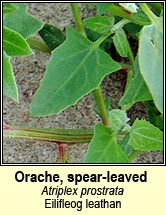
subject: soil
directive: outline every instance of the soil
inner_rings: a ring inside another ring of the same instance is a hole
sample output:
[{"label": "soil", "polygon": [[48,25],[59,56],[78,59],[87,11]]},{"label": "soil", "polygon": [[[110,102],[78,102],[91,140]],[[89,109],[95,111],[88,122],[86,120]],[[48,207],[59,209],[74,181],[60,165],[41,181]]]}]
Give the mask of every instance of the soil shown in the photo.
[{"label": "soil", "polygon": [[[58,115],[54,116],[39,118],[29,118],[29,106],[33,96],[39,85],[40,81],[44,74],[45,70],[45,66],[49,59],[49,55],[34,50],[34,55],[27,57],[20,57],[12,58],[13,67],[19,92],[19,103],[15,103],[10,99],[4,96],[3,101],[3,121],[8,124],[37,127],[56,128],[93,128],[95,124],[101,122],[99,117],[93,110],[95,104],[93,100],[93,96],[90,94],[82,99],[74,106],[67,109]],[[15,141],[11,140],[9,141],[3,140],[3,163],[44,163],[42,164],[51,163],[58,163],[58,154],[57,145],[53,143],[45,143],[37,141]],[[67,25],[74,26],[74,22],[72,16],[69,3],[28,3],[28,10],[30,14],[49,24],[57,26],[63,31]],[[123,94],[126,80],[126,74],[118,73],[114,73],[105,78],[102,83],[102,88],[103,92],[106,96],[111,98],[111,108],[119,108],[118,102]],[[70,163],[82,163],[89,144],[80,144],[78,145],[74,145],[69,148],[69,153]],[[163,163],[163,157],[162,152],[151,152],[141,153],[139,157],[132,162],[136,163]],[[128,115],[131,119],[131,124],[135,118],[146,118],[146,109],[142,103],[137,103],[128,111]],[[95,13],[94,9],[82,2],[80,5],[82,9],[83,18],[89,17]]]}]

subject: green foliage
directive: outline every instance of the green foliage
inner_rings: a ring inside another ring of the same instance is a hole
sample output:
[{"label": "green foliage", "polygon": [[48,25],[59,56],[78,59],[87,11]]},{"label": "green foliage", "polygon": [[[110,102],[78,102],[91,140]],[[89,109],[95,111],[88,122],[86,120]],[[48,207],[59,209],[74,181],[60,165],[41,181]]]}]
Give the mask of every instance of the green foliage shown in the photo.
[{"label": "green foliage", "polygon": [[162,25],[163,18],[158,18],[156,22],[150,25],[146,26],[145,25],[141,31],[139,43],[139,50],[138,55],[139,61],[140,71],[146,83],[153,98],[155,104],[158,109],[162,114],[163,112],[163,34],[162,29],[163,23]]},{"label": "green foliage", "polygon": [[125,128],[126,126],[128,127],[127,121],[128,122],[130,120],[127,116],[126,112],[123,110],[118,109],[114,109],[109,112],[109,117],[111,128],[112,129],[116,132],[118,132]]},{"label": "green foliage", "polygon": [[54,26],[47,24],[45,24],[43,28],[38,32],[41,37],[51,50],[55,49],[57,47],[64,42],[65,38],[66,38],[63,32],[58,28]]},{"label": "green foliage", "polygon": [[[113,17],[103,16],[96,16],[98,17],[93,17],[85,19],[84,22],[87,38],[91,40],[91,41],[95,41],[101,37],[104,34],[112,31],[112,28],[114,24],[114,19]],[[100,45],[100,48],[104,49],[107,52],[109,52],[111,46],[112,40],[112,38],[111,37],[107,37]]]},{"label": "green foliage", "polygon": [[[97,39],[98,39],[103,35],[101,34],[100,34],[91,30],[92,29],[86,28],[85,27],[86,34],[88,39],[93,42],[97,41]],[[99,47],[105,51],[109,53],[111,47],[112,41],[112,37],[110,36],[108,37],[101,43]]]},{"label": "green foliage", "polygon": [[3,3],[3,13],[4,15],[10,13],[14,12],[17,8],[14,4],[10,3]]},{"label": "green foliage", "polygon": [[89,146],[84,162],[87,163],[129,163],[129,160],[123,151],[118,143],[117,144],[116,136],[110,129],[105,127],[104,125],[98,124],[95,127],[94,136]]},{"label": "green foliage", "polygon": [[149,122],[153,124],[153,125],[157,127],[161,130],[163,130],[163,115],[158,111],[153,102],[154,101],[147,101],[149,102],[145,102],[146,108],[147,106],[147,113]]},{"label": "green foliage", "polygon": [[97,13],[98,15],[102,15],[103,13],[108,11],[108,9],[112,3],[103,3],[105,4],[101,3],[93,3],[93,5],[97,7]]},{"label": "green foliage", "polygon": [[12,99],[16,101],[18,101],[18,91],[13,72],[12,67],[9,56],[18,56],[31,55],[32,53],[28,43],[27,44],[26,38],[35,33],[42,27],[44,23],[29,15],[26,10],[26,4],[20,3],[3,3],[3,9],[5,14],[4,18],[3,27],[3,48],[4,52],[3,59],[4,66],[3,67],[3,86],[4,94],[8,96]]},{"label": "green foliage", "polygon": [[145,14],[141,9],[136,12],[138,13],[133,13],[131,14],[126,11],[121,7],[111,3],[109,3],[106,5],[104,7],[101,11],[100,6],[101,8],[100,4],[97,3],[96,5],[99,11],[103,13],[106,12],[110,12],[111,14],[111,15],[127,19],[138,25],[141,25],[142,26],[150,24],[150,22],[148,18]]},{"label": "green foliage", "polygon": [[15,56],[30,55],[32,54],[31,50],[28,44],[24,38],[21,35],[14,31],[4,26],[3,29],[3,48],[6,53],[10,56]]},{"label": "green foliage", "polygon": [[18,101],[18,92],[16,84],[15,79],[12,68],[12,64],[10,62],[10,58],[4,51],[3,54],[3,91],[4,95],[5,95],[9,97],[16,101]]},{"label": "green foliage", "polygon": [[116,71],[120,68],[119,64],[112,60],[110,56],[96,46],[96,44],[91,42],[87,39],[72,29],[68,27],[67,29],[67,33],[65,42],[52,52],[52,56],[50,60],[47,65],[46,74],[41,82],[40,86],[35,95],[32,102],[30,112],[31,116],[46,116],[60,113],[62,111],[66,108],[77,103],[82,97],[98,87],[102,80],[106,75]]},{"label": "green foliage", "polygon": [[130,135],[128,143],[129,144],[136,150],[146,151],[157,150],[162,150],[163,148],[163,135],[159,128],[158,128],[154,126],[148,122],[144,120],[135,120],[134,124],[132,126],[130,131]]},{"label": "green foliage", "polygon": [[92,17],[84,20],[84,22],[85,26],[95,32],[100,33],[98,34],[103,34],[108,32],[110,31],[111,33],[111,28],[113,27],[114,23],[114,19],[113,17],[103,16],[99,16],[95,17]]},{"label": "green foliage", "polygon": [[[133,147],[129,144],[129,134],[127,134],[120,142],[119,144],[122,149],[130,161],[130,162],[136,157],[133,157],[135,153],[135,151]],[[132,160],[131,158],[132,156]]]},{"label": "green foliage", "polygon": [[40,21],[32,16],[28,14],[26,6],[26,4],[22,3],[14,3],[11,5],[13,5],[18,8],[18,9],[13,12],[14,13],[6,14],[5,17],[4,22],[3,24],[9,28],[19,33],[20,34],[26,39],[37,32],[43,27],[44,23]]},{"label": "green foliage", "polygon": [[128,55],[128,47],[126,35],[123,29],[121,28],[120,28],[115,31],[115,35],[113,37],[113,42],[117,51],[121,57],[127,57]]},{"label": "green foliage", "polygon": [[139,36],[139,33],[142,27],[133,23],[129,23],[125,25],[124,28],[125,30],[133,39],[138,40]]},{"label": "green foliage", "polygon": [[154,3],[148,3],[148,5],[154,13],[158,15],[159,16],[161,16],[161,13],[163,9],[162,4],[163,3],[156,3],[152,2]]},{"label": "green foliage", "polygon": [[138,59],[137,57],[135,61],[134,72],[134,76],[129,83],[129,84],[124,94],[121,98],[119,102],[120,106],[124,107],[122,108],[124,109],[128,109],[137,102],[146,101],[147,101],[152,99],[151,94],[150,94],[148,89],[143,79],[139,69]]}]

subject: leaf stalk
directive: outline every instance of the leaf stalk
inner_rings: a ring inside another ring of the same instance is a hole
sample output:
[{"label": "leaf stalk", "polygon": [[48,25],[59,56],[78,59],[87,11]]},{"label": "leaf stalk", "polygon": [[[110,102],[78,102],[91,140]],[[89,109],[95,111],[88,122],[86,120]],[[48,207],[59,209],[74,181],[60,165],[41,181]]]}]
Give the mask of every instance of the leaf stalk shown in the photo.
[{"label": "leaf stalk", "polygon": [[144,12],[148,17],[152,23],[157,23],[157,17],[149,8],[146,3],[138,3]]},{"label": "leaf stalk", "polygon": [[103,124],[107,127],[111,126],[110,125],[109,120],[108,113],[106,109],[104,100],[101,88],[100,86],[99,88],[94,90],[93,93],[96,103],[97,101],[98,106],[102,119]]}]

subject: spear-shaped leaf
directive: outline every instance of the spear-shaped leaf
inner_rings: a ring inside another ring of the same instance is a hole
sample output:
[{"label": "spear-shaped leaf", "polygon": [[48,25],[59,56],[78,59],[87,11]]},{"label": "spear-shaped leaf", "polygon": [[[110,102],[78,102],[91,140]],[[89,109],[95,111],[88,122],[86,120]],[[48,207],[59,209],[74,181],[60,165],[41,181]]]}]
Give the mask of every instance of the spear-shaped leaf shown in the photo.
[{"label": "spear-shaped leaf", "polygon": [[146,151],[155,150],[162,150],[163,148],[163,135],[162,131],[158,128],[154,126],[148,122],[144,120],[140,120],[136,119],[130,131],[130,135],[128,143],[130,145],[136,150]]},{"label": "spear-shaped leaf", "polygon": [[129,163],[129,160],[124,152],[120,146],[117,142],[116,138],[116,134],[111,131],[110,129],[105,127],[104,125],[98,124],[95,128],[94,135],[88,149],[85,160],[83,161],[86,163]]},{"label": "spear-shaped leaf", "polygon": [[31,55],[32,53],[32,52],[28,44],[24,38],[18,33],[17,32],[10,29],[5,26],[3,28],[3,47],[6,53],[10,56],[16,56]]},{"label": "spear-shaped leaf", "polygon": [[139,61],[140,71],[146,83],[153,98],[155,104],[158,110],[162,113],[163,113],[163,72],[164,74],[163,65],[163,19],[161,16],[160,18],[156,18],[156,23],[151,23],[153,24],[143,27],[143,28],[140,33],[139,46],[139,50],[138,55]]},{"label": "spear-shaped leaf", "polygon": [[9,28],[17,32],[23,36],[25,38],[27,38],[34,34],[42,28],[44,24],[43,22],[30,15],[29,14],[27,11],[27,5],[24,3],[20,3],[20,2],[18,3],[13,3],[12,5],[16,7],[18,9],[13,12],[14,13],[6,14],[5,17],[4,22],[3,24]]},{"label": "spear-shaped leaf", "polygon": [[14,76],[11,61],[10,63],[10,58],[3,50],[3,91],[4,95],[5,95],[11,98],[16,101],[18,101],[18,91]]},{"label": "spear-shaped leaf", "polygon": [[84,96],[90,92],[98,87],[105,76],[121,68],[118,63],[112,60],[110,56],[100,49],[97,44],[90,41],[68,26],[67,31],[67,38],[64,43],[54,50],[52,54],[51,58],[47,65],[46,69],[46,73],[44,77],[41,82],[40,86],[35,95],[32,101],[30,111],[30,115],[39,117],[42,116],[46,116],[60,113],[62,111],[68,107],[75,104]]}]

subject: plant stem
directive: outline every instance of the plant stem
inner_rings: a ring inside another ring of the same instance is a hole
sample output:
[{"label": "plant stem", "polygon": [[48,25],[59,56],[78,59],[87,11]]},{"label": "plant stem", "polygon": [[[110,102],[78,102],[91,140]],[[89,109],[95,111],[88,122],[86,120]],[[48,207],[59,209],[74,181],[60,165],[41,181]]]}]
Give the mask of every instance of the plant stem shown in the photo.
[{"label": "plant stem", "polygon": [[111,31],[104,34],[97,40],[93,43],[97,46],[98,46],[109,36],[114,33],[117,29],[121,28],[126,24],[131,22],[131,21],[126,19],[122,19],[122,20],[115,24],[111,30]]},{"label": "plant stem", "polygon": [[112,30],[111,32],[108,32],[104,34],[100,37],[98,38],[100,39],[98,39],[94,42],[93,43],[94,46],[99,47],[100,44],[108,37],[112,34]]},{"label": "plant stem", "polygon": [[59,163],[66,163],[67,157],[67,149],[68,145],[64,143],[60,143],[58,146],[59,154]]},{"label": "plant stem", "polygon": [[28,127],[16,126],[5,125],[3,129],[4,130],[3,133],[4,139],[22,139],[37,140],[50,142],[54,142],[58,144],[61,143],[71,144],[76,143],[87,143],[91,141],[93,134],[93,130],[90,129],[86,130],[77,130],[61,129],[35,128]]},{"label": "plant stem", "polygon": [[[84,144],[85,143],[89,143],[91,140],[94,134],[94,130],[90,129],[83,130],[63,129],[40,128],[25,127],[19,126],[7,125],[5,125],[7,124],[3,125],[3,135],[4,139],[11,139],[15,140],[22,139],[27,140],[25,139],[32,140],[37,140],[47,142],[52,142],[58,144],[58,146],[62,145],[67,147],[76,143]],[[119,142],[127,135],[127,132],[119,132],[117,138]],[[96,90],[96,94],[98,93]]]},{"label": "plant stem", "polygon": [[110,125],[108,115],[108,113],[106,109],[104,100],[103,95],[101,89],[101,87],[98,87],[100,88],[94,90],[93,93],[95,99],[98,105],[99,109],[102,119],[103,124],[107,127],[111,126]]},{"label": "plant stem", "polygon": [[131,22],[130,20],[124,18],[124,19],[121,20],[113,26],[112,31],[114,32],[120,28],[121,28],[125,25]]},{"label": "plant stem", "polygon": [[[131,68],[128,70],[127,75],[127,79],[124,92],[125,93],[128,88],[128,86],[130,82],[133,77],[133,71],[135,62],[133,53],[128,40],[126,37],[127,41],[126,39],[127,44],[128,54],[128,58],[131,65]],[[125,110],[125,108],[123,107],[121,108]]]},{"label": "plant stem", "polygon": [[[102,94],[101,87],[99,87],[99,88],[92,91],[99,108],[101,117],[102,119],[103,124],[108,127],[109,127],[109,122],[108,115],[104,101],[103,95]],[[82,22],[81,14],[78,6],[78,3],[71,3],[71,6],[72,10],[75,20],[77,28],[79,33],[83,35],[82,36],[86,37],[86,35],[83,23]],[[102,38],[100,44],[102,41],[103,40],[109,36],[105,35],[104,34],[103,39]],[[96,43],[95,44],[96,46]]]},{"label": "plant stem", "polygon": [[124,18],[125,18],[132,21],[132,22],[142,26],[150,24],[149,23],[149,21],[142,19],[138,19],[132,15],[127,13],[123,10],[124,9],[120,7],[115,5],[116,4],[111,4],[108,10],[109,10],[109,11],[112,15],[117,16]]},{"label": "plant stem", "polygon": [[157,23],[157,17],[149,8],[146,3],[138,3],[144,12],[148,17],[151,21],[153,23]]},{"label": "plant stem", "polygon": [[27,40],[28,43],[31,48],[39,51],[51,54],[51,49],[41,40],[37,38],[31,37],[30,36]]},{"label": "plant stem", "polygon": [[[131,49],[130,45],[128,41],[128,40],[127,38],[127,43],[128,53],[128,57],[129,61],[132,66],[132,68],[128,70],[127,75],[127,79],[124,92],[125,93],[131,80],[133,77],[133,71],[135,62],[133,53]],[[123,107],[122,108],[123,110]]]},{"label": "plant stem", "polygon": [[128,40],[127,38],[127,42],[128,54],[128,58],[132,66],[133,68],[135,63],[134,56],[132,50],[128,41]]},{"label": "plant stem", "polygon": [[71,3],[71,6],[72,10],[75,20],[78,31],[80,33],[84,36],[86,37],[86,35],[83,23],[82,24],[82,20],[80,12],[78,5],[78,3]]}]

